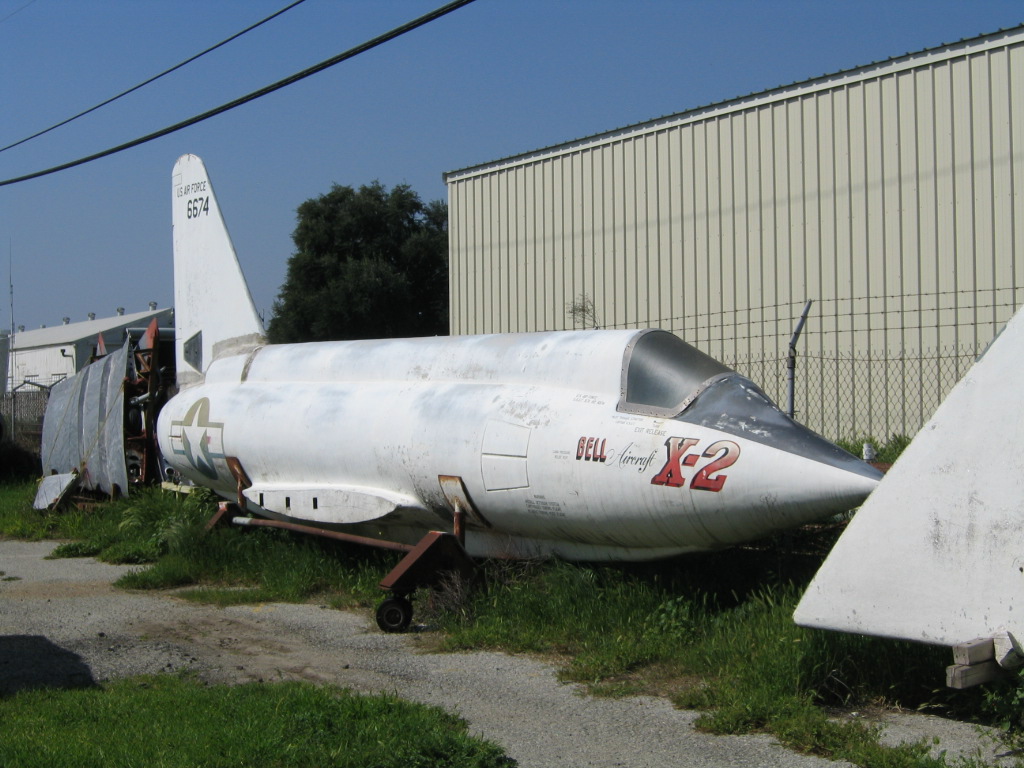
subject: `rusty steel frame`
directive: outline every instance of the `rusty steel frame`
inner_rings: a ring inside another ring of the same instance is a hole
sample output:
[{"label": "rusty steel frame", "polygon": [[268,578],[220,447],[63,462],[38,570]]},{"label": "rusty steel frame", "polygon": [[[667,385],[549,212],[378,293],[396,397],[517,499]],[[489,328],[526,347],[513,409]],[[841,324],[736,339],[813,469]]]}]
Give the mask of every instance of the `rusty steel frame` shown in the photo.
[{"label": "rusty steel frame", "polygon": [[[233,517],[230,522],[235,525],[251,527],[261,527],[278,528],[295,532],[323,537],[345,542],[402,552],[411,552],[416,546],[401,543],[350,534],[294,523],[270,519],[242,517]],[[223,517],[223,512],[219,510],[207,525],[210,527]]]},{"label": "rusty steel frame", "polygon": [[379,584],[380,588],[397,596],[409,595],[419,587],[432,586],[438,583],[440,574],[454,572],[466,577],[470,576],[476,571],[476,565],[465,550],[455,534],[438,531],[431,531],[399,562]]}]

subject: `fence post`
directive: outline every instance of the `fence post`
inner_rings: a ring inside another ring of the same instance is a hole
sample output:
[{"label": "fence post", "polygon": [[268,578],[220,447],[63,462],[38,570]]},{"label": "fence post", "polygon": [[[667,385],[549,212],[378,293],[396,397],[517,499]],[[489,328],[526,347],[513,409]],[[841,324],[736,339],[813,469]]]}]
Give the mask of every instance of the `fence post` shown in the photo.
[{"label": "fence post", "polygon": [[795,379],[796,357],[796,345],[808,316],[813,300],[807,300],[805,306],[789,343],[789,348],[787,361],[788,397],[788,408],[787,413],[791,418],[795,417]]}]

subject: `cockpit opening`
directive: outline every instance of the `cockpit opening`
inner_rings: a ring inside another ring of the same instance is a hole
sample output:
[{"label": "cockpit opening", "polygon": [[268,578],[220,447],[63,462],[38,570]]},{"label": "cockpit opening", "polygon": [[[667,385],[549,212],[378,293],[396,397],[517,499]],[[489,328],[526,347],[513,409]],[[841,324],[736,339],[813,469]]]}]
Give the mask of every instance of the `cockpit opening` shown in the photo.
[{"label": "cockpit opening", "polygon": [[668,419],[702,426],[793,453],[833,466],[874,478],[881,477],[878,471],[790,418],[753,382],[666,331],[654,330],[638,336],[624,356],[619,411]]},{"label": "cockpit opening", "polygon": [[657,416],[676,417],[704,387],[721,377],[732,373],[731,369],[688,344],[668,331],[654,330],[639,336],[626,351],[623,363],[622,388],[618,411]]}]

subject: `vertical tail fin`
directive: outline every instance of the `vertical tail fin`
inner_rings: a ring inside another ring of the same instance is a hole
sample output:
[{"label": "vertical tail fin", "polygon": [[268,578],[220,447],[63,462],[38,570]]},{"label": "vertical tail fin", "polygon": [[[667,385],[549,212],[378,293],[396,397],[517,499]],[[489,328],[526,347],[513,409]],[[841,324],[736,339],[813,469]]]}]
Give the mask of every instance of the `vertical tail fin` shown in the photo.
[{"label": "vertical tail fin", "polygon": [[1007,633],[1024,640],[1023,592],[1024,560],[1020,537],[1024,483],[1020,454],[1024,439],[1024,392],[1020,384],[1020,362],[1024,357],[1024,308],[1015,315],[938,408],[848,526],[808,588],[794,614],[798,625],[898,638],[951,646]]},{"label": "vertical tail fin", "polygon": [[263,327],[256,310],[213,191],[205,166],[198,156],[187,154],[179,158],[174,167],[172,181],[173,235],[177,381],[179,388],[197,382],[213,360],[222,356],[244,352],[266,342]]}]

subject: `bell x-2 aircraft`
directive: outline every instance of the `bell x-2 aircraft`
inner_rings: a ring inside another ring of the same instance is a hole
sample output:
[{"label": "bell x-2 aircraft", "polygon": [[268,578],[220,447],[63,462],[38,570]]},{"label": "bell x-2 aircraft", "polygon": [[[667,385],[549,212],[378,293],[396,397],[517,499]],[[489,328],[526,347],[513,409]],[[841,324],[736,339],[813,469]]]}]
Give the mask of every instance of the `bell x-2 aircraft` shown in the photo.
[{"label": "bell x-2 aircraft", "polygon": [[[163,457],[181,475],[239,503],[250,515],[412,547],[431,531],[455,528],[470,557],[556,557],[587,561],[646,560],[738,544],[858,506],[878,483],[880,472],[784,415],[754,383],[664,330],[589,330],[268,345],[202,160],[185,154],[175,164],[172,186],[177,376],[179,391],[159,414],[158,437]],[[399,589],[385,628],[404,629],[412,613]]]}]

